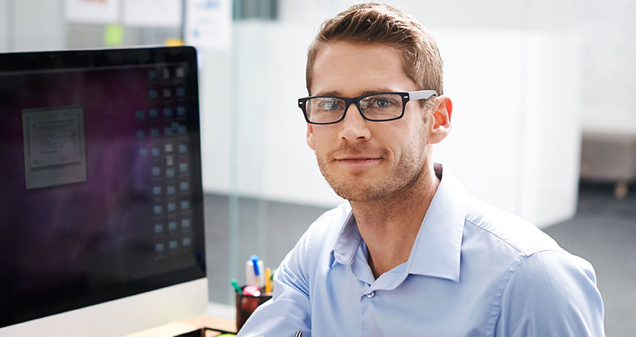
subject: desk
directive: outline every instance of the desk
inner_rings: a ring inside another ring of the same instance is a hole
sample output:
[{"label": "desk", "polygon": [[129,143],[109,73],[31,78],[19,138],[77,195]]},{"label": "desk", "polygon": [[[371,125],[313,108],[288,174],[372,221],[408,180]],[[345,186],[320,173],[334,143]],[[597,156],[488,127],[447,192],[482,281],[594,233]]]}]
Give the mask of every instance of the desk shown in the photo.
[{"label": "desk", "polygon": [[228,331],[236,331],[236,325],[235,321],[216,317],[209,315],[201,315],[189,319],[160,326],[125,336],[126,337],[171,337],[204,327],[216,328]]}]

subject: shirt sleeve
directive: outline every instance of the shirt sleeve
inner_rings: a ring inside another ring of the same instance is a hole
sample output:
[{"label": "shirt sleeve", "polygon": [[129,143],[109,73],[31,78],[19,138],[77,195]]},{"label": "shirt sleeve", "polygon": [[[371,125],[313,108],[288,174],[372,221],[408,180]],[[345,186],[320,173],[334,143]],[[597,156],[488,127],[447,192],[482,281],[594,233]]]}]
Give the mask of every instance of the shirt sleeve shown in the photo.
[{"label": "shirt sleeve", "polygon": [[513,336],[544,337],[554,336],[563,337],[604,337],[603,318],[603,303],[596,285],[596,276],[592,266],[587,261],[563,251],[542,251],[530,256],[518,266],[505,286],[502,297],[495,333],[496,337]]},{"label": "shirt sleeve", "polygon": [[310,243],[312,236],[311,227],[301,238],[294,248],[281,263],[274,276],[274,295],[272,299],[257,308],[247,321],[238,334],[239,337],[251,337],[255,336],[274,337],[293,337],[299,330],[303,332],[303,336],[311,336],[311,309],[309,293],[309,280],[307,264],[309,256]]}]

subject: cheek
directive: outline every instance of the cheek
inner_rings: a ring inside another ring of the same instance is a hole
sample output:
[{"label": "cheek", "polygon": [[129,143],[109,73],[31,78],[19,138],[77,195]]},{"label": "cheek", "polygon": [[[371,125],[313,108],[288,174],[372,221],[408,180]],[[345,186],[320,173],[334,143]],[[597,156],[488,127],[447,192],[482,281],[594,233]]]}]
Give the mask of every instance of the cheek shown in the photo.
[{"label": "cheek", "polygon": [[410,119],[409,128],[411,140],[411,143],[422,142],[426,142],[428,137],[428,129],[431,124],[432,120],[432,116],[423,114],[422,112],[418,111],[413,114]]},{"label": "cheek", "polygon": [[308,143],[311,143],[310,147],[317,153],[323,153],[328,150],[329,147],[333,140],[338,138],[332,134],[331,129],[324,126],[320,126],[318,127],[314,126],[312,134],[308,137]]},{"label": "cheek", "polygon": [[425,129],[425,123],[420,114],[416,112],[412,114],[401,119],[396,121],[401,123],[396,123],[391,130],[391,134],[392,138],[399,142],[404,144],[408,144],[412,143],[416,140],[421,138],[424,133]]},{"label": "cheek", "polygon": [[401,160],[405,153],[409,152],[409,148],[412,146],[411,131],[407,128],[404,127],[388,130],[387,131],[376,135],[376,139],[382,146],[386,152],[389,160],[395,163]]},{"label": "cheek", "polygon": [[[403,160],[406,158],[411,158],[407,160],[412,160],[414,156],[418,156],[418,153],[422,152],[427,142],[426,123],[422,120],[414,121],[393,132],[390,142],[390,150],[395,160]],[[417,118],[422,118],[418,114]]]}]

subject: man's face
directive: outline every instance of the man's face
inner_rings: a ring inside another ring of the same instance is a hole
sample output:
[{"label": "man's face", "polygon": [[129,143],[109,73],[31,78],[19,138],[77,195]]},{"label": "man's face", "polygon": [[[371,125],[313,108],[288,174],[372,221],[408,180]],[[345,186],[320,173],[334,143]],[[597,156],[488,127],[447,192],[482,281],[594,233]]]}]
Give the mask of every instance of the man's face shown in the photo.
[{"label": "man's face", "polygon": [[[433,118],[425,116],[425,112],[420,103],[415,100],[406,105],[406,110],[403,118],[397,120],[384,122],[372,122],[363,119],[355,105],[349,106],[345,118],[339,123],[327,125],[316,125],[308,124],[307,137],[308,145],[315,151],[321,172],[336,193],[347,200],[359,202],[377,200],[405,190],[414,185],[423,172],[427,158],[427,143]],[[344,97],[355,97],[374,92],[408,92],[417,90],[415,83],[407,77],[402,68],[401,54],[397,49],[381,44],[352,43],[342,41],[325,45],[317,54],[314,65],[313,78],[310,89],[312,96],[329,95]]]}]

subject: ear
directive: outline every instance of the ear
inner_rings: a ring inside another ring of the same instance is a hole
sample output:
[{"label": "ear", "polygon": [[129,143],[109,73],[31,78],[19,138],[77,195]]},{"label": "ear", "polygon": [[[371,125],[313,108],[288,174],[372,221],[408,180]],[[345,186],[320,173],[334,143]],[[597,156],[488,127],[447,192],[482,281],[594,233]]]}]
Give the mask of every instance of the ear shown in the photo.
[{"label": "ear", "polygon": [[453,105],[451,99],[448,97],[443,95],[436,98],[436,102],[434,107],[433,116],[433,123],[431,132],[429,138],[429,144],[436,144],[440,142],[446,138],[450,132],[451,128],[451,120]]},{"label": "ear", "polygon": [[309,123],[307,123],[307,129],[306,140],[309,147],[313,150],[315,150],[313,138],[313,125]]}]

